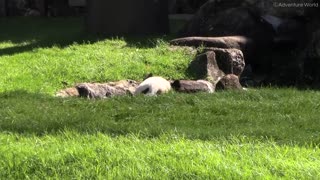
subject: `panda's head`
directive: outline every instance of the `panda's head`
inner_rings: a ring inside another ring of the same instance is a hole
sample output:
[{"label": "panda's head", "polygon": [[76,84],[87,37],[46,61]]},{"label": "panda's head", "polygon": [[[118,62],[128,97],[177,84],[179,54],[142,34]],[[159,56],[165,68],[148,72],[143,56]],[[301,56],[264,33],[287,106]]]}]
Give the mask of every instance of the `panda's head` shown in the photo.
[{"label": "panda's head", "polygon": [[153,77],[153,74],[151,73],[149,73],[145,75],[143,80],[145,80],[151,77]]},{"label": "panda's head", "polygon": [[170,81],[171,87],[176,90],[180,89],[181,86],[180,81],[181,80],[173,80],[175,81]]}]

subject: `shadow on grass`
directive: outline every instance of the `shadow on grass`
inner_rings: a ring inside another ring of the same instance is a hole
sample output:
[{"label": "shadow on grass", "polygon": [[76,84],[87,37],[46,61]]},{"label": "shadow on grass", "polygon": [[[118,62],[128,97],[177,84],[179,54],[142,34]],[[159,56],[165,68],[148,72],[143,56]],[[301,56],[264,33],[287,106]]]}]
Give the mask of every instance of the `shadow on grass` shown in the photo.
[{"label": "shadow on grass", "polygon": [[65,47],[71,44],[76,43],[94,42],[98,41],[101,37],[86,34],[82,25],[84,20],[80,18],[36,18],[18,17],[13,18],[4,18],[0,19],[1,32],[0,35],[0,42],[10,42],[17,45],[16,46],[4,48],[0,49],[0,56],[5,55],[13,55],[13,54],[31,51],[36,48],[50,47],[54,46]]},{"label": "shadow on grass", "polygon": [[170,37],[161,35],[135,36],[112,37],[101,34],[90,34],[85,31],[84,23],[84,18],[33,18],[21,17],[19,18],[1,18],[0,21],[0,42],[11,42],[18,45],[0,49],[0,56],[5,55],[11,55],[24,52],[31,51],[36,48],[50,47],[54,46],[65,47],[75,43],[81,44],[89,42],[92,43],[106,39],[123,38],[127,43],[127,47],[148,48],[156,47],[158,41],[164,41],[169,40]]}]

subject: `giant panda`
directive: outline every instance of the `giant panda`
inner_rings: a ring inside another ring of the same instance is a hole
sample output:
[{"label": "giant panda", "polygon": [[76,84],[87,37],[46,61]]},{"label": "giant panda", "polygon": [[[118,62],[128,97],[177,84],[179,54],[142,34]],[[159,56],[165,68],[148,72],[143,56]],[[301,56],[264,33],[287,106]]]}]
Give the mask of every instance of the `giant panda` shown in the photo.
[{"label": "giant panda", "polygon": [[151,96],[154,96],[158,94],[161,94],[169,92],[171,89],[171,83],[167,80],[163,78],[158,76],[153,76],[155,77],[149,77],[142,82],[136,89],[133,95],[144,94]]}]

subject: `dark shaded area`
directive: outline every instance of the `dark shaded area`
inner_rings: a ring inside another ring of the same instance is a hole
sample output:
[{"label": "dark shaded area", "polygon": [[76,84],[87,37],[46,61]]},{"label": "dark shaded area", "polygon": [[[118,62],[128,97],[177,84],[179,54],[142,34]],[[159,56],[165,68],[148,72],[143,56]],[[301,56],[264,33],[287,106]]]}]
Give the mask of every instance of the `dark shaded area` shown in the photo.
[{"label": "dark shaded area", "polygon": [[205,55],[198,55],[202,57],[199,57],[198,57],[189,64],[188,68],[187,68],[185,73],[186,73],[188,77],[192,77],[190,78],[196,80],[199,79],[206,79],[208,74],[207,66],[208,62],[206,59],[206,57],[203,57]]},{"label": "dark shaded area", "polygon": [[[43,18],[39,17],[35,18],[25,17],[16,18],[0,18],[0,42],[9,42],[21,44],[13,47],[0,48],[0,56],[7,55],[13,55],[13,54],[31,51],[38,48],[43,48],[55,46],[62,47],[66,47],[74,43],[81,44],[90,42],[91,43],[101,40],[123,38],[127,43],[127,47],[147,48],[151,48],[157,46],[157,41],[160,39],[165,41],[173,38],[170,36],[157,35],[139,36],[127,36],[123,37],[115,36],[111,36],[100,34],[91,34],[86,32],[84,25],[85,20],[81,17],[77,18]],[[23,43],[27,43],[24,46]]]},{"label": "dark shaded area", "polygon": [[[235,5],[221,5],[221,8],[225,8],[225,11],[220,10],[220,5],[217,5],[217,1],[213,1],[205,4],[205,5],[186,26],[181,32],[180,36],[197,36],[212,37],[235,36],[243,36],[250,39],[251,43],[246,43],[246,47],[240,49],[244,52],[246,64],[251,64],[256,67],[260,69],[260,66],[255,64],[263,63],[260,61],[260,57],[271,52],[270,47],[272,45],[273,37],[276,34],[271,25],[262,20],[261,19],[259,14],[251,9],[247,7],[235,7],[238,3],[234,2]],[[211,47],[221,47],[216,45]],[[260,71],[261,69],[256,70]]]},{"label": "dark shaded area", "polygon": [[69,5],[69,0],[0,0],[0,17],[3,16],[10,16],[8,17],[17,16],[30,16],[53,17],[60,17],[85,15],[85,7],[74,7]]},{"label": "dark shaded area", "polygon": [[142,35],[158,33],[166,33],[169,31],[168,10],[168,0],[134,0],[136,1],[128,0],[107,1],[103,0],[92,0],[87,2],[88,13],[87,18],[86,25],[88,32],[100,33],[110,35],[135,35],[139,34]]},{"label": "dark shaded area", "polygon": [[[102,38],[102,37],[90,35],[85,33],[83,26],[84,20],[81,18],[67,18],[63,19],[57,18],[30,18],[23,17],[19,18],[4,18],[0,19],[0,42],[10,42],[20,44],[13,47],[4,48],[0,49],[0,56],[5,55],[12,55],[12,54],[30,51],[37,48],[51,47],[54,46],[65,47],[71,44],[76,43],[85,43],[89,41],[94,42]],[[26,43],[26,45],[22,44]]]},{"label": "dark shaded area", "polygon": [[[237,36],[241,35],[251,39],[254,45],[249,53],[243,50],[246,64],[246,68],[250,69],[250,74],[245,74],[249,76],[243,76],[241,80],[245,84],[253,84],[256,86],[275,86],[307,88],[320,88],[319,72],[320,43],[318,43],[320,35],[320,29],[319,22],[320,14],[319,7],[279,8],[266,1],[262,7],[259,1],[252,1],[251,5],[242,0],[234,1],[226,0],[224,1],[209,1],[201,7],[194,17],[185,27],[181,32],[181,36],[200,36],[204,38],[210,37],[229,36]],[[202,44],[212,47],[220,47],[216,45]],[[252,83],[245,82],[247,78]],[[313,1],[317,7],[317,1]],[[295,1],[288,1],[289,4]]]},{"label": "dark shaded area", "polygon": [[7,4],[6,0],[0,0],[0,17],[8,15],[7,14]]},{"label": "dark shaded area", "polygon": [[179,14],[194,13],[206,2],[209,0],[169,0],[169,13],[174,14]]}]

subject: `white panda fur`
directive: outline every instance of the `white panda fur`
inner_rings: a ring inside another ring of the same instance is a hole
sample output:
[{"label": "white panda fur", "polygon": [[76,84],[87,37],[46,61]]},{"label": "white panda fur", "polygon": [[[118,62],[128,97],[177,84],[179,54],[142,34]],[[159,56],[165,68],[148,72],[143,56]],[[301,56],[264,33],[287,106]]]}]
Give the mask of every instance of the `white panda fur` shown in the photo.
[{"label": "white panda fur", "polygon": [[166,93],[171,90],[171,86],[170,82],[165,79],[164,78],[155,76],[156,77],[150,77],[144,80],[137,88],[134,93],[134,95],[137,95],[143,93],[147,95],[149,95],[154,96],[154,95]]}]

